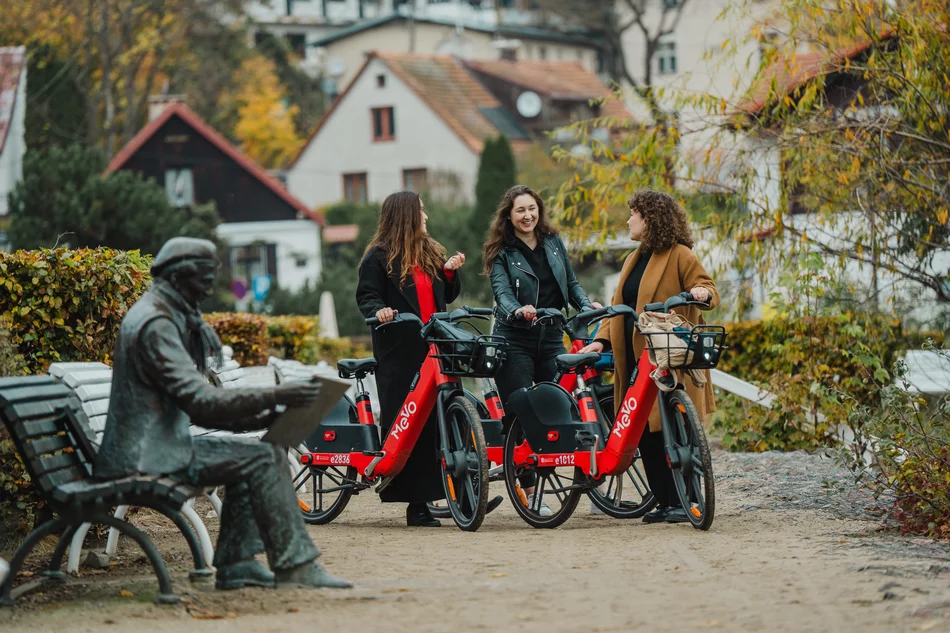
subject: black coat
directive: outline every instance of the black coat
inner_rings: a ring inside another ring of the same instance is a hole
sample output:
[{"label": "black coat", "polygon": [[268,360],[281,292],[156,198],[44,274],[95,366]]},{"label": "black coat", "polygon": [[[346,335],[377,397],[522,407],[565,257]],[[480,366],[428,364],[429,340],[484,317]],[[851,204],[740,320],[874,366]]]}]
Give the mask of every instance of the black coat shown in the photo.
[{"label": "black coat", "polygon": [[[504,322],[516,327],[530,327],[530,322],[515,320],[514,313],[520,308],[526,305],[537,305],[540,292],[536,275],[522,254],[513,243],[501,249],[493,264],[490,277],[493,293],[496,303],[495,315],[496,321]],[[566,306],[572,305],[579,310],[592,308],[591,304],[576,278],[568,257],[567,250],[559,237],[555,235],[550,235],[543,238],[541,244]]]},{"label": "black coat", "polygon": [[[411,323],[400,323],[372,331],[373,352],[378,364],[376,377],[381,407],[380,425],[384,441],[407,395],[412,379],[419,370],[428,353],[428,347],[418,334],[418,326]],[[380,248],[374,248],[365,255],[360,265],[356,299],[360,310],[365,318],[373,317],[379,309],[389,307],[401,313],[420,314],[418,297],[413,279],[409,275],[403,287],[399,286],[400,261],[394,261],[392,276],[387,273],[385,254]],[[402,471],[381,494],[382,501],[423,502],[444,498],[438,453],[436,416],[433,411]],[[460,272],[456,271],[452,282],[447,281],[443,273],[432,280],[433,292],[437,310],[444,311],[447,305],[459,295],[461,285]]]}]

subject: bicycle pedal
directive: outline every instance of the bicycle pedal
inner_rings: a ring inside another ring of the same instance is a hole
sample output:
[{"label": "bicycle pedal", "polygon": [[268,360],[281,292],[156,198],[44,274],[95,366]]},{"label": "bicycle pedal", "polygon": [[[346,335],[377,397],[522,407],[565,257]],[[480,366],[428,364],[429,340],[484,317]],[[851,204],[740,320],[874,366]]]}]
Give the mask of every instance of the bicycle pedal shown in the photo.
[{"label": "bicycle pedal", "polygon": [[599,438],[600,437],[596,434],[586,430],[576,431],[575,438],[576,443],[579,448],[586,449],[597,445]]},{"label": "bicycle pedal", "polygon": [[361,452],[365,456],[378,457],[382,457],[386,454],[382,451],[369,451],[365,450]]},{"label": "bicycle pedal", "polygon": [[488,473],[489,481],[498,481],[503,479],[504,475],[504,469],[503,465],[499,465],[493,467],[489,469]]}]

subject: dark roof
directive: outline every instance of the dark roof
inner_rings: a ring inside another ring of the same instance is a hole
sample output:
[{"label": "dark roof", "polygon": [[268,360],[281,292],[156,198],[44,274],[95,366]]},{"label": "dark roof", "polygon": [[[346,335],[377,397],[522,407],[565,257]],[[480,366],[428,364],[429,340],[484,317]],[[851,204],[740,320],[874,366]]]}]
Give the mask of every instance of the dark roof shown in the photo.
[{"label": "dark roof", "polygon": [[320,213],[310,209],[302,202],[292,195],[274,178],[252,160],[243,154],[182,102],[169,104],[156,118],[151,121],[116,154],[106,169],[106,174],[119,170],[172,116],[177,116],[204,138],[245,170],[291,207],[323,226],[324,220]]},{"label": "dark roof", "polygon": [[[459,23],[454,20],[428,17],[415,17],[414,22],[419,23],[455,27],[461,24],[462,28],[473,31],[509,37],[549,41],[556,41],[597,48],[601,47],[597,41],[583,34],[562,32],[527,26],[492,26],[474,23]],[[386,16],[365,20],[330,34],[309,44],[310,46],[321,47],[361,32],[398,22],[407,22],[409,17],[399,14],[391,14]]]}]

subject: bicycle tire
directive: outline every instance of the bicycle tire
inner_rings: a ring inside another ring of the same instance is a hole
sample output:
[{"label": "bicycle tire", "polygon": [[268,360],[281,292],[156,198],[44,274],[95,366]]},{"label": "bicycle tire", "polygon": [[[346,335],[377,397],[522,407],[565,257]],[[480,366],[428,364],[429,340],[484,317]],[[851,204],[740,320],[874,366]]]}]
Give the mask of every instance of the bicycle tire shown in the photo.
[{"label": "bicycle tire", "polygon": [[[341,472],[339,467],[333,466],[306,466],[294,477],[295,491],[305,485],[307,481],[311,481],[311,504],[307,503],[298,497],[298,503],[300,511],[305,523],[313,525],[322,525],[330,523],[343,512],[354,492],[355,487],[343,487],[327,473],[332,470],[337,478],[343,481],[348,480],[355,481],[358,475],[356,467],[346,466],[345,471]],[[339,495],[325,510],[323,506],[323,496],[337,491]],[[323,483],[324,478],[330,478],[333,483],[338,485],[325,487]],[[301,480],[300,477],[306,470],[306,474]]]},{"label": "bicycle tire", "polygon": [[[575,467],[572,484],[557,511],[546,517],[540,514],[540,505],[537,512],[529,508],[517,479],[519,474],[514,463],[514,450],[524,439],[520,421],[515,417],[506,437],[504,453],[504,471],[506,488],[515,510],[523,520],[533,527],[541,529],[557,528],[570,518],[584,492],[580,487],[585,481],[586,477],[580,468]],[[539,474],[539,481],[535,488],[541,488],[539,505],[543,498],[543,485],[539,482],[543,475],[554,476],[554,468],[533,469]]]},{"label": "bicycle tire", "polygon": [[464,458],[466,463],[464,474],[460,476],[449,472],[444,459],[441,465],[442,477],[448,509],[456,525],[464,531],[476,531],[484,520],[488,501],[488,469],[487,448],[479,417],[472,403],[463,395],[455,395],[450,398],[446,406],[445,414],[446,426],[451,435],[449,439],[449,448],[459,458]]},{"label": "bicycle tire", "polygon": [[712,526],[715,512],[715,483],[711,455],[705,433],[698,413],[691,399],[681,388],[665,395],[671,428],[664,430],[664,438],[667,446],[671,446],[675,456],[670,457],[672,474],[677,494],[689,520],[693,527],[700,530],[707,530]]},{"label": "bicycle tire", "polygon": [[[604,483],[608,485],[607,495],[600,491],[600,486],[591,489],[587,493],[593,504],[605,514],[613,518],[624,519],[633,519],[642,517],[656,506],[656,501],[644,473],[639,472],[638,463],[640,459],[639,450],[635,455],[634,459],[624,475],[607,477]],[[636,488],[640,498],[640,502],[629,503],[622,500],[624,477]],[[606,415],[611,416],[614,411],[614,398],[612,394],[603,397],[598,401],[601,411]],[[610,427],[605,421],[601,419],[601,426],[605,433],[605,437],[609,437]],[[613,495],[609,494],[616,489]]]}]

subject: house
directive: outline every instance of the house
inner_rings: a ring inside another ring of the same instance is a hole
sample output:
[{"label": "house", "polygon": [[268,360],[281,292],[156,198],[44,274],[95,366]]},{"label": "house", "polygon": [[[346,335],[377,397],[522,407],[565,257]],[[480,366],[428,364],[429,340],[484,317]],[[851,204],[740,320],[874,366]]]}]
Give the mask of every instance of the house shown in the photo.
[{"label": "house", "polygon": [[[541,24],[545,15],[531,0],[248,0],[244,6],[248,21],[247,30],[255,45],[270,37],[282,37],[305,65],[326,75],[331,66],[335,73],[341,69],[345,72],[334,79],[340,88],[345,86],[359,67],[366,51],[376,49],[409,52],[453,52],[431,48],[430,40],[441,42],[448,40],[490,42],[492,35],[501,40],[510,37],[526,39],[527,47],[536,42],[545,47],[545,40],[551,40],[551,59],[555,58],[560,41],[548,31],[529,30],[518,36],[518,28]],[[358,33],[392,25],[375,34],[384,37],[367,45],[367,39],[359,36],[348,45],[335,35],[345,31],[344,38],[353,35],[353,28]],[[498,56],[498,50],[480,45],[479,51],[493,59]],[[525,49],[522,54],[530,56],[531,52]]]},{"label": "house", "polygon": [[324,74],[334,80],[339,88],[348,85],[361,68],[367,53],[373,50],[383,52],[452,55],[471,60],[543,60],[579,62],[587,71],[596,72],[600,69],[601,49],[596,41],[583,35],[523,25],[489,25],[435,17],[413,16],[395,13],[363,21],[313,41],[308,45],[317,51],[316,62]]},{"label": "house", "polygon": [[[455,56],[376,52],[368,56],[358,74],[321,120],[310,139],[288,168],[287,180],[290,191],[310,206],[320,206],[346,200],[354,202],[381,201],[387,194],[401,189],[426,190],[443,201],[472,201],[480,154],[486,138],[505,134],[517,155],[544,140],[543,132],[603,113],[629,118],[629,113],[594,74],[575,61],[466,61]],[[601,105],[590,105],[593,99],[605,100]]]},{"label": "house", "polygon": [[8,211],[8,194],[22,177],[23,159],[26,150],[25,131],[27,56],[25,47],[0,47],[0,250],[7,250],[10,245],[4,230]]},{"label": "house", "polygon": [[[780,144],[772,130],[770,105],[777,102],[796,103],[818,79],[822,80],[823,108],[838,121],[852,121],[857,127],[902,119],[897,108],[885,101],[876,100],[879,93],[867,89],[867,77],[853,69],[875,51],[887,50],[896,40],[897,32],[885,30],[876,42],[861,41],[830,51],[802,51],[787,59],[778,59],[764,71],[762,79],[735,108],[730,124],[738,126],[755,120],[761,133],[744,135],[747,151],[754,159],[755,174],[749,204],[771,213],[786,206],[781,225],[808,237],[807,242],[813,253],[822,253],[830,267],[840,266],[856,302],[886,307],[900,306],[902,313],[921,323],[932,322],[941,312],[941,300],[950,295],[950,283],[944,282],[940,297],[933,287],[926,288],[921,280],[945,280],[950,272],[950,249],[936,240],[926,257],[901,252],[898,245],[907,238],[899,209],[887,209],[887,220],[877,224],[868,219],[880,215],[882,210],[869,214],[875,203],[866,193],[862,202],[862,186],[858,183],[839,180],[840,190],[847,194],[847,202],[837,198],[842,207],[823,213],[816,205],[807,183],[788,170],[788,159],[800,151],[797,141],[790,145]],[[770,311],[766,298],[775,291],[784,292],[775,279],[761,278],[756,274],[749,285],[755,299],[752,317]],[[771,226],[758,226],[739,239],[740,243],[786,239]],[[838,257],[838,252],[848,252],[848,257]]]},{"label": "house", "polygon": [[320,234],[323,218],[288,192],[281,183],[244,155],[189,108],[177,97],[159,97],[150,99],[150,121],[110,162],[105,173],[121,170],[133,171],[164,185],[170,201],[179,207],[214,202],[222,221],[217,230],[218,235],[229,244],[229,251],[220,257],[235,284],[239,310],[247,307],[250,297],[239,289],[248,289],[257,277],[265,277],[287,290],[297,290],[308,282],[314,286],[319,279],[321,268],[321,245]]}]

